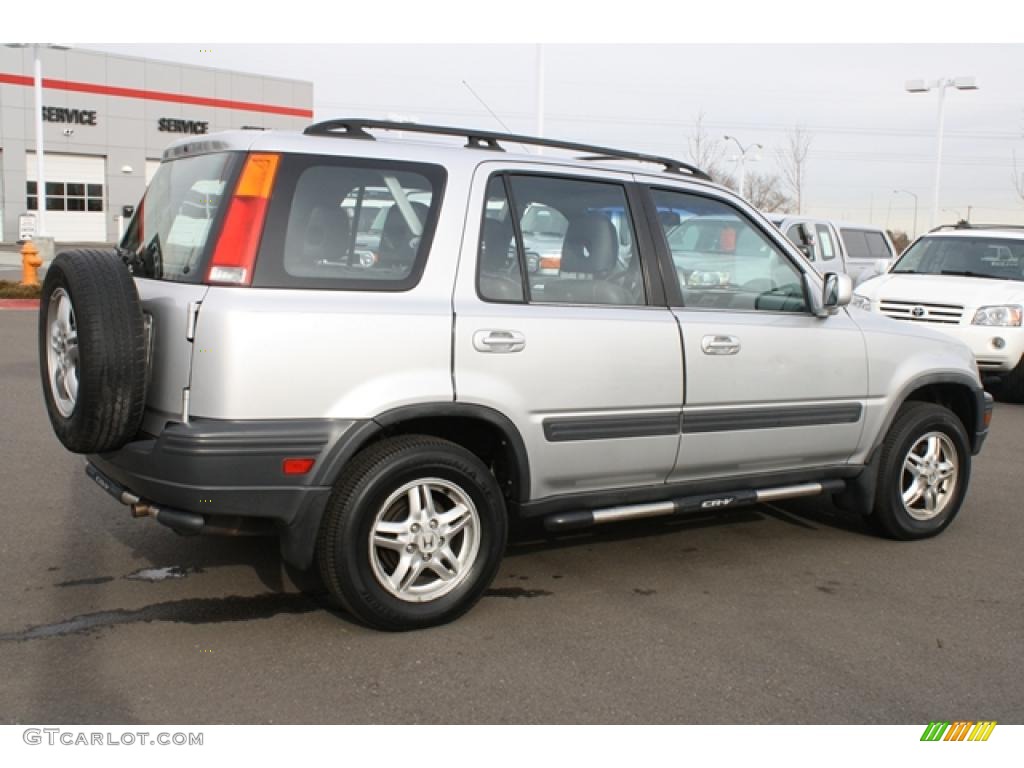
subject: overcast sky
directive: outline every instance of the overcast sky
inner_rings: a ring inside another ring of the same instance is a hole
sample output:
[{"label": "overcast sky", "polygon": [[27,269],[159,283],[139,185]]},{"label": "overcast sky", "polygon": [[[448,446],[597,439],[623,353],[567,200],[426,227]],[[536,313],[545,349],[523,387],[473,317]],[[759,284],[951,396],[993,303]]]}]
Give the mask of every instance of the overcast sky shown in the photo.
[{"label": "overcast sky", "polygon": [[[945,143],[940,205],[940,221],[952,221],[972,206],[972,221],[1024,223],[1024,205],[1012,183],[1012,153],[1019,155],[1019,171],[1024,171],[1024,45],[969,44],[951,45],[572,45],[545,45],[545,135],[687,158],[695,115],[703,111],[708,132],[715,138],[731,133],[745,143],[763,143],[762,160],[747,167],[758,172],[777,170],[776,152],[794,126],[801,125],[813,135],[804,198],[809,213],[909,230],[913,222],[913,198],[892,193],[897,187],[919,195],[918,230],[928,227],[934,166],[937,94],[909,94],[902,88],[906,79],[974,75],[979,91],[947,91]],[[259,45],[205,44],[80,44],[119,53],[313,81],[315,118],[398,115],[423,121],[503,129],[462,83],[466,81],[513,132],[535,133],[536,45],[330,45],[308,44]]]}]

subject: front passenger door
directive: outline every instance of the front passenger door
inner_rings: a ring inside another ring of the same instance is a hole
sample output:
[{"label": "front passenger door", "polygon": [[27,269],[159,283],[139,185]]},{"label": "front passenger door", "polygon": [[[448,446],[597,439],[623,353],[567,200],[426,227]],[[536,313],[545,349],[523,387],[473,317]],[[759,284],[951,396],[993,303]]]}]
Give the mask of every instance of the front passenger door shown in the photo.
[{"label": "front passenger door", "polygon": [[867,359],[862,333],[844,310],[824,320],[811,314],[805,297],[803,274],[779,241],[734,202],[708,193],[655,188],[649,191],[659,220],[669,211],[681,214],[681,226],[716,236],[677,240],[690,245],[672,250],[668,227],[663,227],[662,257],[668,294],[682,333],[686,373],[686,386],[679,457],[670,480],[676,481],[788,471],[845,463],[860,441],[867,384]]}]

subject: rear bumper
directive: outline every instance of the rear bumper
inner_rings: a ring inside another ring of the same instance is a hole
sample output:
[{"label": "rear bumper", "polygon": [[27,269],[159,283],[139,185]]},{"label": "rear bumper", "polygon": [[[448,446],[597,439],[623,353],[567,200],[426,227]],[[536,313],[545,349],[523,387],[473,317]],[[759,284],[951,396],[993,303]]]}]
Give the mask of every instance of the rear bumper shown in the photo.
[{"label": "rear bumper", "polygon": [[[195,420],[188,424],[171,423],[155,437],[131,442],[115,452],[87,456],[91,478],[125,504],[135,500],[210,520],[231,518],[263,520],[285,532],[318,524],[340,468],[347,455],[346,448],[374,422],[323,419],[319,420],[257,421]],[[313,468],[305,475],[284,475],[282,463],[287,458],[314,458]],[[308,565],[306,554],[289,558],[288,546],[283,546],[287,560],[301,567]]]}]

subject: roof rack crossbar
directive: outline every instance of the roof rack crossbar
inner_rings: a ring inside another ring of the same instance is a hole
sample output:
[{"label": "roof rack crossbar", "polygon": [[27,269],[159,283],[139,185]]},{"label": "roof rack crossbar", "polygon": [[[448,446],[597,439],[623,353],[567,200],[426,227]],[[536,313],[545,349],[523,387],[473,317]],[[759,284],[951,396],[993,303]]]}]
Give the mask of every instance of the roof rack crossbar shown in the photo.
[{"label": "roof rack crossbar", "polygon": [[991,230],[1024,230],[1024,225],[1006,224],[984,224],[962,221],[955,224],[945,224],[934,227],[928,232],[934,232],[944,230],[962,230],[966,229]]},{"label": "roof rack crossbar", "polygon": [[316,123],[309,126],[303,131],[305,135],[324,136],[370,140],[375,139],[366,129],[375,129],[462,137],[466,139],[466,147],[499,151],[504,151],[499,142],[507,142],[545,147],[583,153],[582,160],[630,160],[660,165],[669,173],[686,173],[696,178],[711,181],[711,177],[695,166],[675,159],[603,147],[515,134],[494,132],[463,128],[430,125],[408,122],[387,121],[357,118],[339,118]]}]

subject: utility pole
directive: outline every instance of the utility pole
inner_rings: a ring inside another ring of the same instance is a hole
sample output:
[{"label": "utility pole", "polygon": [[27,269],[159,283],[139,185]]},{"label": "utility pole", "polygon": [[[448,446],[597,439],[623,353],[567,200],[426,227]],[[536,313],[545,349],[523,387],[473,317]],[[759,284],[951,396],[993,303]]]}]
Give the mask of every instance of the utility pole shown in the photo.
[{"label": "utility pole", "polygon": [[958,90],[977,90],[976,79],[972,75],[952,78],[942,78],[929,82],[922,80],[906,81],[905,90],[912,93],[921,93],[938,90],[938,103],[936,141],[936,154],[933,189],[933,196],[930,227],[936,226],[939,212],[939,200],[944,132],[945,97],[947,88],[952,87]]}]

